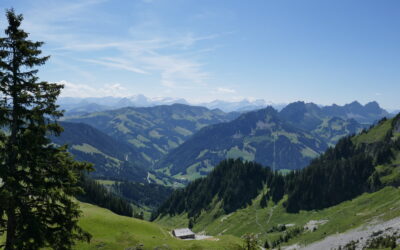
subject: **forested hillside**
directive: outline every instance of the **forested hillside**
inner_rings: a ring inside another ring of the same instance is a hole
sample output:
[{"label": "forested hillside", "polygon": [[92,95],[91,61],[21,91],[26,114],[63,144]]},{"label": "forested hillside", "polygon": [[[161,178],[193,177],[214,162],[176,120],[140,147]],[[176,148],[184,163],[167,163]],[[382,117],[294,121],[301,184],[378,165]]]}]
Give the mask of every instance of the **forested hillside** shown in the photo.
[{"label": "forested hillside", "polygon": [[113,191],[136,205],[149,207],[151,209],[157,208],[159,206],[170,196],[174,189],[166,186],[153,183],[144,183],[121,181],[123,182],[116,182],[110,187]]},{"label": "forested hillside", "polygon": [[185,188],[176,190],[171,196],[158,210],[153,216],[155,219],[158,215],[167,214],[173,215],[187,212],[189,217],[196,217],[204,209],[211,209],[210,205],[214,199],[223,201],[223,208],[225,213],[229,213],[247,205],[256,196],[266,180],[273,178],[272,172],[269,168],[265,168],[258,164],[250,162],[243,162],[240,160],[233,160],[232,159],[223,161],[206,177],[200,178],[192,182]]},{"label": "forested hillside", "polygon": [[117,214],[125,216],[132,217],[133,213],[132,205],[125,199],[115,194],[96,181],[87,177],[82,176],[80,181],[80,185],[84,192],[84,193],[76,197],[81,201],[91,203],[100,207],[108,209]]},{"label": "forested hillside", "polygon": [[172,195],[159,209],[152,218],[160,216],[187,213],[189,217],[197,217],[201,211],[207,211],[211,209],[210,205],[211,201],[219,201],[223,203],[221,212],[227,214],[245,206],[262,191],[265,205],[270,200],[275,203],[282,199],[285,199],[284,205],[287,212],[297,212],[301,210],[309,210],[326,208],[356,197],[364,192],[375,191],[386,185],[399,185],[400,175],[400,114],[391,120],[383,119],[375,126],[363,131],[359,135],[342,138],[334,148],[330,148],[323,154],[314,160],[304,169],[294,171],[284,176],[253,163],[244,163],[239,160],[232,160],[224,161],[215,168],[207,177],[196,180],[183,189],[175,191]]}]

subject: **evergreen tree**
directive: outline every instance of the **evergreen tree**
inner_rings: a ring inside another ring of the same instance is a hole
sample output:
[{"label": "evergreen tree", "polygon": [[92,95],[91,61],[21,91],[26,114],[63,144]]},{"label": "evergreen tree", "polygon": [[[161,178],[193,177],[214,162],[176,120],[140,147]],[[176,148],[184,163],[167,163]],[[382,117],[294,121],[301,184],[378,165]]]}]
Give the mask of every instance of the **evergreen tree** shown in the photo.
[{"label": "evergreen tree", "polygon": [[263,208],[267,207],[269,198],[268,194],[263,194],[261,199],[260,202],[260,207]]},{"label": "evergreen tree", "polygon": [[[83,175],[80,181],[80,186],[84,189],[84,194],[78,196],[78,199],[87,202],[91,203],[104,208],[108,209],[117,214],[131,217],[133,214],[133,210],[131,205],[128,201],[121,197],[115,194],[110,191],[105,187],[94,180],[87,177]],[[140,213],[134,215],[136,218],[140,217]]]},{"label": "evergreen tree", "polygon": [[258,243],[257,236],[255,234],[251,233],[246,233],[246,234],[242,236],[242,237],[244,241],[243,249],[246,250],[254,250],[258,249]]},{"label": "evergreen tree", "polygon": [[194,225],[194,219],[193,218],[189,218],[188,227],[190,229],[192,229]]},{"label": "evergreen tree", "polygon": [[8,26],[5,31],[5,37],[0,39],[0,126],[7,132],[1,136],[0,151],[0,178],[2,182],[0,189],[0,234],[6,233],[5,243],[1,244],[6,250],[23,249],[37,249],[45,247],[56,249],[70,249],[76,240],[90,240],[90,235],[82,230],[78,225],[78,219],[80,214],[78,205],[72,197],[82,190],[77,186],[80,172],[91,169],[89,164],[75,162],[64,147],[56,147],[48,138],[49,134],[58,135],[63,131],[56,121],[62,114],[55,103],[63,86],[38,80],[36,67],[44,64],[50,57],[40,57],[42,42],[35,42],[28,39],[28,33],[19,28],[23,19],[22,15],[18,15],[11,9],[6,12]]}]

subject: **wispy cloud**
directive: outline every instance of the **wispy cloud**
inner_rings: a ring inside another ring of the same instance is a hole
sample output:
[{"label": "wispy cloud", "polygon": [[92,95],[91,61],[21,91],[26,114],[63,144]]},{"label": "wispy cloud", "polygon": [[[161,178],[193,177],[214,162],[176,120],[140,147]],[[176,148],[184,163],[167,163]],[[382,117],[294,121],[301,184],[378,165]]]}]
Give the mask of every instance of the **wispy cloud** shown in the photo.
[{"label": "wispy cloud", "polygon": [[107,66],[105,67],[120,69],[125,70],[136,73],[143,74],[148,74],[147,72],[134,66],[128,61],[123,59],[117,58],[101,58],[99,59],[82,59],[82,61],[83,61],[100,65]]},{"label": "wispy cloud", "polygon": [[65,85],[61,93],[61,97],[97,97],[112,96],[123,97],[127,96],[126,89],[121,84],[117,83],[111,84],[107,84],[102,86],[94,87],[84,84],[79,84],[73,83],[63,80],[58,83]]},{"label": "wispy cloud", "polygon": [[[167,87],[175,87],[194,83],[199,84],[204,83],[210,74],[203,69],[203,64],[197,61],[196,56],[181,52],[197,42],[206,39],[210,39],[217,36],[197,37],[190,35],[180,39],[174,39],[158,38],[147,40],[116,42],[94,43],[83,43],[69,44],[63,48],[59,48],[60,50],[89,51],[93,51],[110,49],[114,49],[118,52],[112,57],[84,58],[80,60],[108,67],[121,69],[141,74],[155,74],[161,76],[160,83]],[[178,47],[182,51],[177,50],[166,52],[164,50],[168,49]]]},{"label": "wispy cloud", "polygon": [[[160,84],[168,88],[187,87],[192,84],[204,84],[211,74],[204,67],[204,63],[200,61],[199,56],[203,53],[208,53],[213,49],[205,48],[196,48],[197,44],[203,41],[216,39],[226,34],[217,34],[197,35],[192,32],[165,36],[152,32],[158,24],[147,17],[127,29],[127,34],[124,38],[118,37],[112,38],[98,35],[86,35],[82,32],[77,32],[73,28],[80,29],[78,18],[83,18],[83,13],[94,6],[105,2],[105,0],[87,0],[76,2],[62,2],[48,5],[45,12],[41,7],[31,10],[28,14],[27,29],[52,45],[50,50],[64,53],[74,53],[76,60],[98,65],[109,68],[123,70],[138,74],[147,74],[160,77]],[[151,23],[151,29],[147,26],[140,23]],[[142,37],[133,36],[129,33],[140,34]],[[95,50],[97,53],[88,53]],[[105,58],[104,54],[111,55]],[[144,2],[153,2],[148,0]]]},{"label": "wispy cloud", "polygon": [[218,87],[216,90],[218,93],[236,93],[236,90],[231,88]]}]

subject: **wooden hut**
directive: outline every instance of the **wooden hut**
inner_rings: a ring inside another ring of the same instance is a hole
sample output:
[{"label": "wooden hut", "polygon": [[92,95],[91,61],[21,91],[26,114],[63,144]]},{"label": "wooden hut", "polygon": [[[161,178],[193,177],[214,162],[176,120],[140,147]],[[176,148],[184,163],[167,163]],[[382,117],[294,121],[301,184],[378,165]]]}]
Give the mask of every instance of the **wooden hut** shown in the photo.
[{"label": "wooden hut", "polygon": [[194,233],[188,228],[179,228],[181,229],[176,229],[172,231],[172,233],[176,238],[185,239],[195,239],[195,233]]}]

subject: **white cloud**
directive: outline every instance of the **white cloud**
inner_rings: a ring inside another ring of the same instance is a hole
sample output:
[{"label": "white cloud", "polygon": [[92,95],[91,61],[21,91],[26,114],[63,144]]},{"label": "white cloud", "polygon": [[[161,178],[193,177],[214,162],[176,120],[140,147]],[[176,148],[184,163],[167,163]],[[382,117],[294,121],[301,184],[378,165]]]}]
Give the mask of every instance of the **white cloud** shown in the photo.
[{"label": "white cloud", "polygon": [[123,97],[127,96],[127,92],[125,88],[119,83],[109,84],[101,86],[95,88],[85,84],[76,84],[63,80],[58,83],[64,85],[64,88],[61,93],[61,97],[103,97],[108,96]]},{"label": "white cloud", "polygon": [[218,93],[236,93],[236,90],[231,88],[218,87],[216,90]]}]

